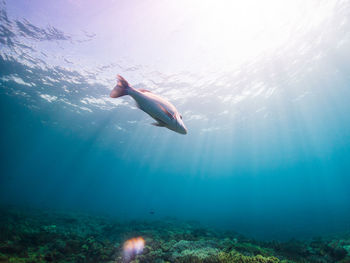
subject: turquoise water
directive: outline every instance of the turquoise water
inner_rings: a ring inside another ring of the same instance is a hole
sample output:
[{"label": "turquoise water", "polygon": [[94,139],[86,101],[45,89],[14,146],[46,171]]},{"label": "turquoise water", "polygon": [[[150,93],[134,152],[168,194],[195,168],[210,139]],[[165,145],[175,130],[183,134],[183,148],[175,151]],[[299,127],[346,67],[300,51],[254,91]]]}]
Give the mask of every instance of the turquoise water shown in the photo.
[{"label": "turquoise water", "polygon": [[[50,6],[43,2],[8,1],[1,3],[0,32],[0,63],[1,155],[0,198],[2,205],[14,205],[84,211],[117,216],[122,219],[160,219],[168,217],[199,221],[210,226],[233,230],[260,239],[275,239],[304,238],[333,233],[342,233],[350,230],[350,74],[350,4],[345,1],[321,2],[313,7],[315,13],[322,11],[326,14],[308,27],[297,23],[279,46],[264,49],[258,54],[244,56],[239,62],[231,62],[241,54],[239,50],[231,56],[217,53],[226,49],[217,45],[206,46],[201,34],[191,34],[194,24],[185,17],[165,26],[158,23],[166,18],[155,0],[148,3],[103,1],[101,5],[64,2]],[[131,98],[110,99],[108,95],[116,82],[115,75],[120,73],[136,88],[146,88],[169,99],[180,110],[189,132],[184,136],[166,129],[152,126],[153,120],[137,108]],[[111,19],[112,7],[120,13],[114,18],[119,22],[102,24],[104,18]],[[150,9],[163,14],[159,19]],[[164,31],[172,34],[162,36],[156,35]],[[151,22],[143,24],[143,19]]]}]

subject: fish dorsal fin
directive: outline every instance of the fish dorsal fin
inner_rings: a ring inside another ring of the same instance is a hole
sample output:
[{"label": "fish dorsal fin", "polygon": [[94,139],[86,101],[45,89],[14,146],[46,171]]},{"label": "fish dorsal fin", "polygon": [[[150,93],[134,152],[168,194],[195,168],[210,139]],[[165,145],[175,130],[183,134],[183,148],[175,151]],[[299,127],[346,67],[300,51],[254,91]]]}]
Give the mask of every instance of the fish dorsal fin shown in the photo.
[{"label": "fish dorsal fin", "polygon": [[170,119],[174,119],[175,118],[173,114],[172,114],[160,104],[158,104],[161,109]]},{"label": "fish dorsal fin", "polygon": [[144,89],[138,89],[139,91],[143,93],[147,92],[151,93],[151,91]]}]

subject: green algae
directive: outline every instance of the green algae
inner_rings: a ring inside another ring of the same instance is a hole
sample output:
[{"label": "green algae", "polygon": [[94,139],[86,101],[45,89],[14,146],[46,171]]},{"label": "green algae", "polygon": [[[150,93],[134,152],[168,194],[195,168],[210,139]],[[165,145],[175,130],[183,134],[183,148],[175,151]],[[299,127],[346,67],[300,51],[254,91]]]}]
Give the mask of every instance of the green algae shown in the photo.
[{"label": "green algae", "polygon": [[278,258],[271,256],[265,257],[261,255],[251,256],[245,256],[235,251],[231,251],[230,253],[220,252],[218,257],[220,263],[277,263],[281,262]]},{"label": "green algae", "polygon": [[124,262],[122,251],[123,242],[131,237],[138,236],[144,237],[146,244],[143,253],[128,261],[134,263],[182,263],[186,262],[201,263],[300,263],[306,262],[317,263],[350,263],[350,235],[343,235],[339,237],[327,237],[304,241],[292,240],[288,242],[265,242],[248,239],[234,232],[226,231],[220,231],[200,226],[198,222],[187,222],[170,219],[155,221],[137,221],[121,222],[113,218],[89,215],[78,213],[3,208],[0,212],[0,262],[32,263],[55,262],[62,263],[77,262],[92,263],[99,262]]}]

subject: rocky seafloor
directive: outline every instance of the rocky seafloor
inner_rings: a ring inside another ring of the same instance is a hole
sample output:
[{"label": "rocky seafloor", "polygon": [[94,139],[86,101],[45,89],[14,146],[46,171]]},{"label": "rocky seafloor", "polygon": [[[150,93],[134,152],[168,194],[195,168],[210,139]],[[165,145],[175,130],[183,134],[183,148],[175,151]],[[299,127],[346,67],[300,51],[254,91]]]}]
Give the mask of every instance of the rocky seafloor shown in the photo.
[{"label": "rocky seafloor", "polygon": [[[11,262],[35,263],[46,262],[138,262],[163,263],[168,262],[181,263],[186,262],[201,263],[258,262],[262,263],[293,262],[316,262],[320,263],[333,262],[350,263],[350,233],[339,236],[320,237],[305,241],[292,240],[287,242],[270,241],[266,242],[252,240],[234,232],[216,230],[200,226],[198,222],[186,222],[173,219],[121,222],[113,218],[88,214],[8,207],[2,207],[0,211],[0,263]],[[145,240],[145,247],[142,253],[127,260],[122,256],[123,244],[127,239],[141,235]]]}]

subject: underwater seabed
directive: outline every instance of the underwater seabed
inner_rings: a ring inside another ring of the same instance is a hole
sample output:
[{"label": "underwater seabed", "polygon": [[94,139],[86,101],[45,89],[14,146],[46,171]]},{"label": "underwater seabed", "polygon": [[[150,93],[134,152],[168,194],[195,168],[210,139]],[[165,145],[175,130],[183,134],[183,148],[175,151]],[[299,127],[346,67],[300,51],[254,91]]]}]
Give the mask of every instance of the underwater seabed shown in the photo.
[{"label": "underwater seabed", "polygon": [[[199,263],[260,262],[272,263],[281,262],[339,262],[343,263],[350,262],[350,233],[336,236],[319,237],[305,241],[291,240],[287,242],[253,240],[234,232],[213,229],[202,226],[197,222],[182,221],[175,219],[169,219],[150,221],[135,221],[121,222],[114,218],[79,213],[12,207],[2,207],[0,211],[0,262],[24,262],[28,263],[53,262],[150,262],[172,262],[176,263],[189,262]],[[142,253],[126,260],[123,253],[123,245],[125,241],[134,237],[142,237],[145,241],[145,246]]]}]

